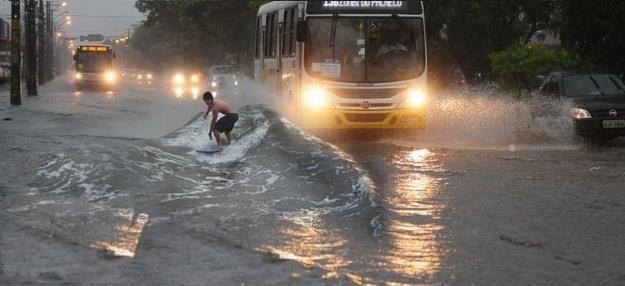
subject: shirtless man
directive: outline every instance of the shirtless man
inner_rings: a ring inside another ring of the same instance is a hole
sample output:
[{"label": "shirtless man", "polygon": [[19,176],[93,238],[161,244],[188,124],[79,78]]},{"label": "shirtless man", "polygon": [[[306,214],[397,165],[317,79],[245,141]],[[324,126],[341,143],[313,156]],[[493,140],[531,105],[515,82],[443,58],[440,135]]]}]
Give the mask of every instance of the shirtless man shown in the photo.
[{"label": "shirtless man", "polygon": [[[203,117],[205,120],[212,110],[212,121],[210,126],[209,137],[212,141],[212,137],[214,134],[216,142],[219,146],[223,145],[220,134],[224,133],[230,145],[231,140],[230,134],[239,118],[238,114],[234,112],[233,108],[223,101],[219,99],[214,99],[210,91],[203,94],[203,99],[208,108]],[[218,120],[217,120],[219,112],[225,115]]]}]

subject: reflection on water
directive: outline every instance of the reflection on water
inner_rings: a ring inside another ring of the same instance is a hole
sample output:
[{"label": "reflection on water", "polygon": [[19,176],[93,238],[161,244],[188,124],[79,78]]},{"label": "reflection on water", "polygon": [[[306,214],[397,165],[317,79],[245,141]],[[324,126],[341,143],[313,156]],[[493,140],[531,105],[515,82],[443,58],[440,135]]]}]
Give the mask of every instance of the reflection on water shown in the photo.
[{"label": "reflection on water", "polygon": [[134,257],[141,235],[145,226],[148,221],[148,215],[144,213],[138,214],[135,220],[134,216],[132,212],[131,212],[117,214],[119,215],[120,222],[114,227],[115,233],[112,233],[110,239],[106,240],[98,241],[91,245],[91,247],[104,250],[116,257]]},{"label": "reflection on water", "polygon": [[337,277],[341,269],[346,267],[351,263],[343,255],[345,251],[347,240],[339,235],[331,232],[328,228],[323,226],[323,221],[313,221],[298,219],[291,217],[286,217],[285,227],[280,230],[280,236],[287,238],[283,245],[276,247],[269,246],[261,248],[262,251],[267,251],[276,254],[282,259],[288,259],[297,261],[306,267],[320,267],[327,271],[324,277],[329,278]]},{"label": "reflection on water", "polygon": [[444,171],[431,152],[425,148],[415,150],[398,152],[389,159],[388,174],[395,174],[384,182],[377,182],[380,204],[375,210],[377,214],[371,223],[374,227],[374,231],[354,225],[354,220],[366,218],[343,217],[336,222],[336,216],[318,215],[303,212],[300,217],[290,218],[282,226],[279,235],[285,239],[277,246],[264,247],[264,250],[277,254],[282,258],[295,260],[308,267],[318,267],[326,271],[325,278],[343,277],[357,284],[363,285],[374,284],[399,285],[419,283],[435,283],[441,268],[442,252],[439,241],[440,233],[443,228],[439,221],[440,212],[445,205],[438,199],[443,182],[435,176]]},{"label": "reflection on water", "polygon": [[406,278],[426,278],[434,276],[440,269],[441,255],[437,237],[442,227],[437,221],[441,207],[440,203],[435,200],[441,187],[441,182],[428,174],[442,170],[431,158],[432,153],[426,149],[421,149],[397,154],[393,160],[394,166],[399,169],[395,178],[395,184],[391,192],[383,197],[386,214],[382,217],[380,235],[386,244],[385,251],[382,258],[388,271],[392,271]]}]

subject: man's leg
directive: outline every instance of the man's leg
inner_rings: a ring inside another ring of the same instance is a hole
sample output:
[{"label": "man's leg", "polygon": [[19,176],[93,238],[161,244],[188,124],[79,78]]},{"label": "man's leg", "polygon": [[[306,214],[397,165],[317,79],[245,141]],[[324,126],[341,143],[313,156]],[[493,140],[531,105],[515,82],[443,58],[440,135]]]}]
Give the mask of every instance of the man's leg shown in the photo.
[{"label": "man's leg", "polygon": [[221,146],[222,145],[221,140],[221,135],[219,131],[215,130],[214,129],[213,134],[217,143],[217,145]]},{"label": "man's leg", "polygon": [[225,132],[225,135],[228,141],[228,144],[230,144],[232,140],[231,141],[231,137],[230,132]]}]

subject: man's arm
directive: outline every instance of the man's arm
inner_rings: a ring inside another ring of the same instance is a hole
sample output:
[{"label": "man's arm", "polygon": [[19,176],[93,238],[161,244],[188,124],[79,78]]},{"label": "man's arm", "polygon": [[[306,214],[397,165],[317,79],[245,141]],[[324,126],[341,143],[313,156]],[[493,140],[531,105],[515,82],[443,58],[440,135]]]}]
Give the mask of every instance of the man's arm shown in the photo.
[{"label": "man's arm", "polygon": [[212,120],[210,125],[209,138],[212,139],[212,135],[215,127],[218,115],[218,113],[214,111],[212,113]]}]

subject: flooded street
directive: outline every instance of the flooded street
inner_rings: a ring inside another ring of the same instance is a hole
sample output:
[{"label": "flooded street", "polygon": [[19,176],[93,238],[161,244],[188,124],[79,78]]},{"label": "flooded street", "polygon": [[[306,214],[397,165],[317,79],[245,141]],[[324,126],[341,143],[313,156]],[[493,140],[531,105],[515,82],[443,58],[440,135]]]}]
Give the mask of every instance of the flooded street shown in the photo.
[{"label": "flooded street", "polygon": [[302,130],[270,110],[255,104],[255,98],[263,91],[246,82],[239,93],[223,95],[237,106],[241,119],[233,134],[239,139],[218,155],[197,154],[195,149],[208,144],[207,123],[199,115],[205,108],[201,100],[174,97],[166,88],[126,86],[115,92],[75,92],[63,78],[47,85],[40,96],[27,98],[23,107],[11,108],[0,102],[0,125],[0,224],[0,281],[8,285],[38,284],[174,285],[238,284],[305,285],[625,285],[625,191],[625,141],[619,139],[607,144],[588,143],[575,138],[558,118],[538,123],[542,139],[526,139],[518,133],[528,126],[526,106],[515,100],[492,100],[489,89],[448,91],[433,101],[428,129],[417,134],[368,140],[321,139]]}]

